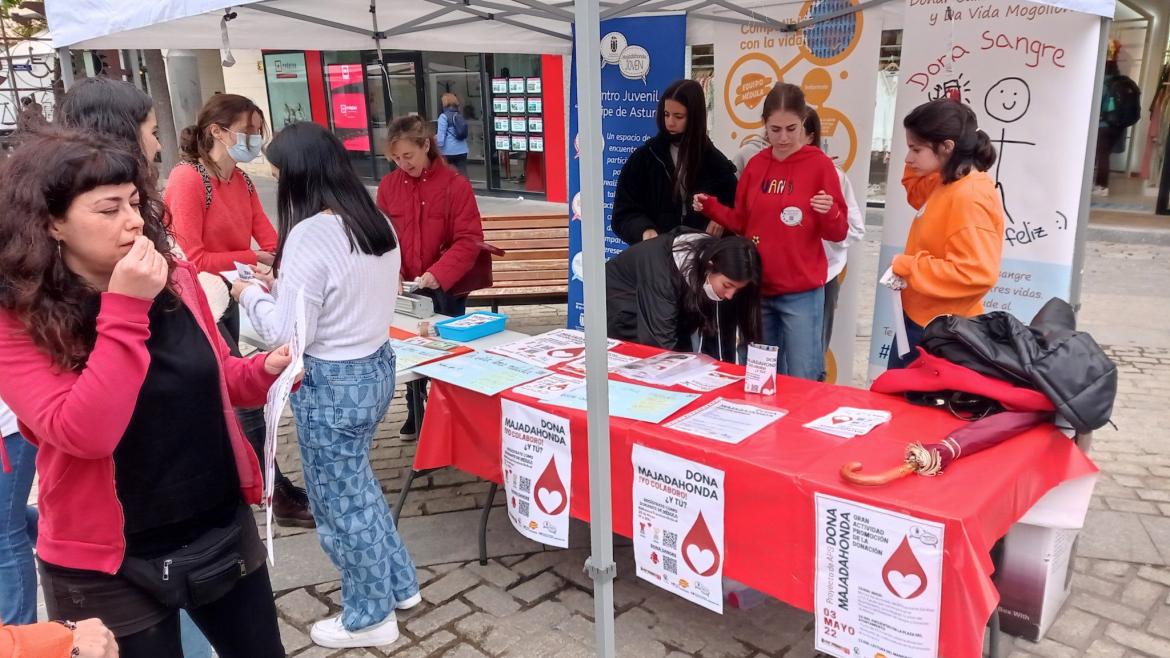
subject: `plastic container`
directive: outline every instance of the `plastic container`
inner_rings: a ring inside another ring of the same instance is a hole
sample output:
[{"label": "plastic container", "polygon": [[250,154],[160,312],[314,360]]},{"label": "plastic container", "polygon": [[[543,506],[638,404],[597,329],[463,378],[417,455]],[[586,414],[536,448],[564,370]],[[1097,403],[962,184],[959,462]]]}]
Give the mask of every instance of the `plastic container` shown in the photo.
[{"label": "plastic container", "polygon": [[757,606],[767,601],[768,595],[756,590],[736,581],[725,578],[723,583],[725,600],[728,606],[737,609],[749,609]]},{"label": "plastic container", "polygon": [[483,311],[478,311],[461,316],[438,322],[434,325],[440,337],[444,339],[461,342],[469,342],[502,331],[506,328],[507,315]]}]

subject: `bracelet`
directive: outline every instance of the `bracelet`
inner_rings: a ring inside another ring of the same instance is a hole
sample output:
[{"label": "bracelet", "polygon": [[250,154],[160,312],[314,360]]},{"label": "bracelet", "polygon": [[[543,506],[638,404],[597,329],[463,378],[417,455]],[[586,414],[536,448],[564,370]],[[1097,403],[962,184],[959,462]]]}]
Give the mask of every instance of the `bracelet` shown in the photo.
[{"label": "bracelet", "polygon": [[76,625],[74,622],[67,620],[51,620],[51,623],[59,624],[63,626],[67,629],[71,631],[76,630]]}]

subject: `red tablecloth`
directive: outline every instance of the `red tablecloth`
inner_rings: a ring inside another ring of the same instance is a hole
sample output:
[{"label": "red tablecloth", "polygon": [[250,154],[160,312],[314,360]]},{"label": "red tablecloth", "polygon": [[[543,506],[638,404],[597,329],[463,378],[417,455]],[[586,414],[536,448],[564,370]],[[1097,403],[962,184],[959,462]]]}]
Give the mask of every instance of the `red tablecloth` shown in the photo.
[{"label": "red tablecloth", "polygon": [[[913,477],[879,488],[856,487],[841,480],[838,471],[844,462],[859,461],[875,471],[901,462],[907,442],[931,442],[963,423],[947,412],[911,405],[899,397],[781,377],[775,397],[744,394],[740,384],[704,394],[680,413],[692,410],[719,396],[789,410],[789,415],[736,446],[669,430],[659,425],[611,418],[611,460],[614,531],[632,537],[632,444],[637,443],[725,470],[725,575],[808,611],[813,609],[815,544],[814,493],[824,493],[942,523],[946,526],[939,655],[956,658],[981,656],[984,627],[998,600],[991,578],[990,548],[1043,494],[1061,482],[1095,472],[1095,468],[1079,448],[1052,426],[1034,429],[985,452],[965,458],[936,478]],[[436,380],[432,387],[414,465],[418,470],[451,466],[497,483],[501,481],[500,396],[571,419],[574,453],[570,512],[574,518],[589,520],[588,446],[586,412],[545,404],[510,391],[492,398]],[[865,436],[846,441],[801,426],[842,406],[890,410],[893,419]],[[623,344],[616,350],[644,357],[658,350]],[[722,366],[728,372],[743,372],[734,366]]]}]

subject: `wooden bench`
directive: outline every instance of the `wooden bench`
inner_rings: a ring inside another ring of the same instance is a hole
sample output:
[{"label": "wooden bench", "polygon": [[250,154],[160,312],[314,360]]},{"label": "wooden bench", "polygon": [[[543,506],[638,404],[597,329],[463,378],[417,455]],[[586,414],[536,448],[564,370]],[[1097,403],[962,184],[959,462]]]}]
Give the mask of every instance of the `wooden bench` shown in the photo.
[{"label": "wooden bench", "polygon": [[501,304],[541,304],[562,303],[567,300],[569,268],[569,241],[568,218],[565,213],[486,216],[482,218],[485,241],[506,251],[505,256],[493,257],[493,286],[471,293],[469,300],[470,305],[490,305],[495,312]]}]

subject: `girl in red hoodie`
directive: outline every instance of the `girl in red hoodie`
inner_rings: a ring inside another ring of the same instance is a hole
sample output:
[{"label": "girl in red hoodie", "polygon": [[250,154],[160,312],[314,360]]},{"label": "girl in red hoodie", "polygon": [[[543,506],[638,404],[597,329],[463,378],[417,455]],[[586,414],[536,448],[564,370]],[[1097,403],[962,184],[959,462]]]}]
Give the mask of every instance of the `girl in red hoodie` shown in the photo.
[{"label": "girl in red hoodie", "polygon": [[728,208],[707,194],[696,194],[693,203],[698,210],[735,233],[756,241],[763,266],[762,305],[763,342],[780,347],[779,373],[811,380],[820,380],[825,375],[822,336],[827,261],[821,241],[843,241],[848,231],[847,209],[836,170],[830,158],[808,142],[803,123],[808,110],[802,90],[793,84],[777,83],[765,99],[763,113],[767,140],[771,146],[750,159],[739,181],[734,209]]}]

